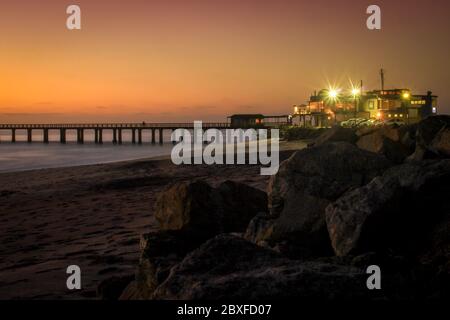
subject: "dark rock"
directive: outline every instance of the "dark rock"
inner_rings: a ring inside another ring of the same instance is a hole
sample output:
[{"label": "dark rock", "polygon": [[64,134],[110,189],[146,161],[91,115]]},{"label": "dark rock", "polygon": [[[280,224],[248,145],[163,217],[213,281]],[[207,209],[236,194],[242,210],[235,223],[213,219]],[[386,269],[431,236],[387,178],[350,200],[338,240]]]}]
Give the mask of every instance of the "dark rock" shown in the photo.
[{"label": "dark rock", "polygon": [[171,268],[182,260],[186,254],[199,246],[204,240],[198,237],[192,237],[178,231],[156,231],[141,236],[140,247],[141,251],[141,255],[134,282],[131,288],[128,288],[128,293],[123,295],[123,299],[126,295],[135,299],[149,299],[156,287],[166,279],[170,272]]},{"label": "dark rock", "polygon": [[157,199],[154,214],[162,230],[180,230],[193,234],[197,232],[214,234],[218,232],[219,225],[215,223],[217,219],[215,207],[216,200],[214,199],[213,188],[205,182],[198,181],[193,183],[179,183],[172,186],[160,194]]},{"label": "dark rock", "polygon": [[134,275],[118,277],[112,277],[102,281],[97,288],[97,297],[103,300],[118,300],[124,290],[134,278]]},{"label": "dark rock", "polygon": [[119,297],[118,300],[141,300],[145,298],[140,295],[140,294],[137,283],[135,280],[132,280],[125,288]]},{"label": "dark rock", "polygon": [[439,154],[446,157],[450,157],[450,127],[446,127],[439,131],[438,133],[431,143],[431,149],[436,151]]},{"label": "dark rock", "polygon": [[292,126],[294,127],[281,128],[281,133],[280,131],[281,138],[286,140],[288,141],[301,140],[305,140],[316,139],[326,131],[330,129],[324,128],[305,128],[296,126]]},{"label": "dark rock", "polygon": [[[258,216],[250,225],[246,233],[246,239],[258,242],[266,242],[273,247],[278,244],[283,253],[291,257],[302,257],[312,255],[326,255],[332,253],[325,221],[325,208],[348,190],[365,185],[388,168],[392,164],[382,156],[362,150],[348,143],[339,142],[301,150],[281,164],[278,174],[270,179],[268,190],[270,213],[267,217]],[[289,250],[283,252],[283,248]]]},{"label": "dark rock", "polygon": [[266,213],[260,213],[252,219],[247,228],[244,238],[257,244],[262,246],[266,245],[265,241],[272,238],[274,225],[274,218]]},{"label": "dark rock", "polygon": [[240,299],[251,300],[297,298],[345,300],[367,298],[372,294],[366,287],[366,275],[359,268],[316,262],[308,262],[302,263],[289,260],[271,250],[260,247],[241,238],[229,235],[220,235],[204,244],[199,248],[191,253],[179,264],[173,268],[168,278],[155,291],[153,299],[186,300],[201,300]]},{"label": "dark rock", "polygon": [[409,160],[418,161],[426,159],[430,159],[448,157],[447,150],[448,152],[447,146],[440,150],[444,146],[449,143],[441,139],[449,136],[446,129],[450,129],[450,116],[445,115],[435,116],[429,117],[422,121],[417,125],[416,140],[416,148],[414,154],[409,157]]},{"label": "dark rock", "polygon": [[155,216],[162,230],[175,230],[206,239],[223,232],[244,232],[250,220],[258,213],[267,211],[267,196],[265,192],[246,185],[230,181],[224,182],[216,189],[203,182],[198,181],[193,183],[180,183],[171,187],[160,195],[157,200],[155,212]]},{"label": "dark rock", "polygon": [[334,126],[334,127],[326,131],[322,134],[309,145],[312,146],[319,146],[327,143],[334,142],[341,142],[356,143],[357,137],[354,130],[350,128],[344,128],[340,126]]},{"label": "dark rock", "polygon": [[334,251],[339,256],[362,253],[371,251],[382,252],[392,251],[407,255],[415,254],[424,248],[430,249],[425,245],[434,225],[443,219],[447,221],[450,214],[450,206],[447,199],[450,194],[450,159],[436,162],[411,163],[392,168],[365,186],[347,193],[327,208],[326,213],[327,226]]},{"label": "dark rock", "polygon": [[400,126],[386,126],[373,131],[360,137],[356,143],[359,148],[368,151],[384,155],[390,160],[395,163],[402,163],[413,151],[411,149],[409,144],[404,145],[402,142],[405,134]]},{"label": "dark rock", "polygon": [[245,231],[250,221],[257,214],[261,212],[267,212],[268,208],[267,205],[268,201],[266,193],[262,191],[241,183],[230,181],[226,181],[219,186],[216,190],[218,194],[218,198],[220,202],[217,207],[221,211],[220,215],[222,228],[224,232],[241,232]]}]

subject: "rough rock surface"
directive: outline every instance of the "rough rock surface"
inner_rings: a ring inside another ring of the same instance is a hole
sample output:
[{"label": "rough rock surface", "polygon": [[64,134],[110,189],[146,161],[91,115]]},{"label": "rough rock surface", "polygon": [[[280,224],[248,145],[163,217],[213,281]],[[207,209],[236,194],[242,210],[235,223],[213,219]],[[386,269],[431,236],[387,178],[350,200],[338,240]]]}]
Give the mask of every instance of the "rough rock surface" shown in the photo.
[{"label": "rough rock surface", "polygon": [[155,216],[162,230],[181,231],[197,237],[210,237],[223,232],[240,232],[244,231],[250,220],[258,213],[267,211],[267,196],[265,192],[246,185],[230,181],[224,182],[217,188],[213,188],[206,183],[199,181],[191,183],[180,183],[171,187],[159,196],[156,203]]},{"label": "rough rock surface", "polygon": [[445,127],[436,135],[431,144],[431,149],[436,151],[437,152],[441,155],[446,157],[450,157],[450,127]]},{"label": "rough rock surface", "polygon": [[289,260],[271,250],[260,247],[241,238],[230,235],[220,235],[204,244],[199,248],[188,255],[182,262],[172,269],[171,274],[156,290],[153,299],[211,300],[230,299],[243,299],[248,300],[297,298],[320,299],[348,299],[367,298],[370,294],[366,286],[366,274],[358,268],[319,262],[308,262],[302,263]]},{"label": "rough rock surface", "polygon": [[360,137],[357,142],[356,145],[361,149],[380,154],[385,155],[387,158],[395,163],[402,163],[407,157],[413,153],[409,139],[409,131],[405,126],[404,128],[397,126],[386,126],[374,130]]},{"label": "rough rock surface", "polygon": [[177,231],[156,231],[141,236],[140,246],[141,250],[141,255],[135,278],[135,283],[131,284],[135,289],[135,293],[131,294],[134,298],[145,299],[150,298],[156,287],[167,278],[172,267],[183,259],[186,254],[196,248],[202,243],[202,239],[197,237],[193,238]]},{"label": "rough rock surface", "polygon": [[341,142],[356,143],[357,137],[354,130],[350,128],[344,128],[340,126],[334,126],[334,127],[326,131],[313,141],[309,146],[319,146],[327,143],[334,142]]},{"label": "rough rock surface", "polygon": [[332,143],[302,150],[296,153],[289,159],[281,164],[278,174],[271,178],[268,189],[270,214],[266,217],[259,215],[251,222],[246,234],[246,238],[257,243],[263,241],[267,242],[272,246],[278,245],[279,250],[291,256],[326,255],[332,252],[326,227],[325,218],[325,208],[350,189],[363,186],[379,175],[392,164],[382,156],[362,150],[353,145],[343,142]]},{"label": "rough rock surface", "polygon": [[426,242],[425,238],[429,237],[433,226],[443,219],[447,222],[450,214],[450,206],[447,199],[450,194],[450,160],[406,164],[392,168],[366,186],[349,192],[332,204],[326,210],[326,218],[327,226],[333,248],[338,256],[374,251],[384,251],[391,250],[407,255],[418,251],[425,246]]},{"label": "rough rock surface", "polygon": [[417,125],[416,140],[416,148],[414,154],[409,157],[410,160],[417,161],[442,157],[448,157],[447,148],[442,146],[448,145],[448,143],[441,138],[449,135],[446,129],[450,129],[450,116],[443,115],[441,116],[435,116],[429,117],[422,121]]}]

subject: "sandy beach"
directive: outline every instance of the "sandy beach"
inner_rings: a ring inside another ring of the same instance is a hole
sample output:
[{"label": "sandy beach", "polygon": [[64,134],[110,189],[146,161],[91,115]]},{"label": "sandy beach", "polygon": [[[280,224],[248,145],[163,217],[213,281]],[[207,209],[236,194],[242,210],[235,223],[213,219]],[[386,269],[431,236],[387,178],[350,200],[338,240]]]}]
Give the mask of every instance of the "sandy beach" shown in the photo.
[{"label": "sandy beach", "polygon": [[[157,194],[170,184],[181,181],[204,180],[214,186],[226,180],[238,181],[265,190],[269,177],[260,175],[260,166],[238,165],[204,166],[175,166],[166,157],[158,159],[138,160],[106,164],[16,172],[0,174],[0,239],[2,246],[0,253],[0,299],[63,299],[96,298],[96,288],[102,280],[115,276],[125,276],[134,274],[139,255],[139,235],[155,228],[152,212]],[[66,289],[66,268],[71,264],[80,265],[82,272],[82,290],[70,291]],[[303,142],[284,145],[279,160],[286,159],[294,150],[304,147]]]}]

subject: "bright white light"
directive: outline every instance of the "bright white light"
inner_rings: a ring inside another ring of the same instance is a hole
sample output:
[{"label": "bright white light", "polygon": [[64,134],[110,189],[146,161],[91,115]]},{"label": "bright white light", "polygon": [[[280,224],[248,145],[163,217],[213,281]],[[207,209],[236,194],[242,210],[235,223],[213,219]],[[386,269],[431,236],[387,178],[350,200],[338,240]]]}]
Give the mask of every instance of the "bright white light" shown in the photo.
[{"label": "bright white light", "polygon": [[352,91],[352,95],[355,96],[359,95],[360,93],[360,89],[356,88],[353,88]]},{"label": "bright white light", "polygon": [[338,95],[338,91],[335,89],[330,89],[329,92],[329,97],[335,99]]}]

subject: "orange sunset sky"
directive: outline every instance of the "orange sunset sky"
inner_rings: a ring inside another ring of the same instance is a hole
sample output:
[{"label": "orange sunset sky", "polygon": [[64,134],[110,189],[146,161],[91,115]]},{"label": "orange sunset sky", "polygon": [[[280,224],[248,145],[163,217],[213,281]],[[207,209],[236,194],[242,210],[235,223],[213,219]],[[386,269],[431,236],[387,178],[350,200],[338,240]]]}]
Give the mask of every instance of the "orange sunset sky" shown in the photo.
[{"label": "orange sunset sky", "polygon": [[[442,0],[376,1],[382,10],[382,31],[369,31],[366,27],[366,8],[373,2],[356,0],[274,1],[255,0],[161,1],[50,0],[28,1],[0,0],[0,122],[105,121],[159,121],[208,120],[221,121],[233,113],[287,114],[293,105],[306,102],[313,91],[332,84],[347,88],[350,80],[357,82],[362,79],[366,89],[379,89],[378,71],[381,66],[386,69],[386,87],[409,87],[419,94],[430,90],[439,96],[439,112],[450,113],[450,35],[450,3]],[[82,31],[66,30],[66,7],[71,4],[80,5],[82,12]]]}]

